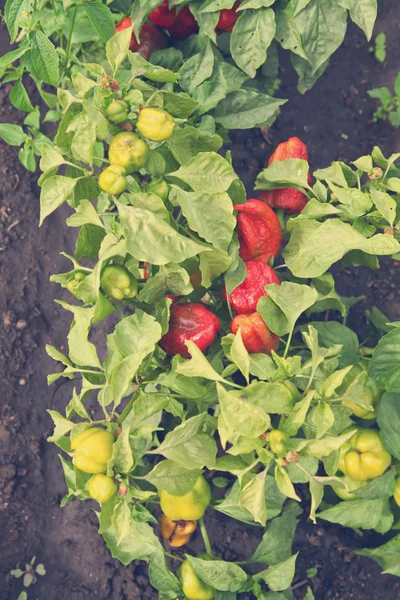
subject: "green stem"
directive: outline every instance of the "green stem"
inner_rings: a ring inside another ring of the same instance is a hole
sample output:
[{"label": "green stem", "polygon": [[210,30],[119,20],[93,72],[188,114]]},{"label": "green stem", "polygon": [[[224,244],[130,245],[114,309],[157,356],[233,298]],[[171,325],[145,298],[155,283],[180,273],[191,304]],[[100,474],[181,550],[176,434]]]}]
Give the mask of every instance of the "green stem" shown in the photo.
[{"label": "green stem", "polygon": [[175,560],[182,562],[185,560],[180,557],[174,555],[165,551],[164,550],[164,554],[169,557]]},{"label": "green stem", "polygon": [[68,66],[69,58],[72,41],[72,36],[78,9],[78,3],[74,8],[68,37],[64,67],[64,71]]},{"label": "green stem", "polygon": [[213,558],[213,554],[210,542],[203,517],[201,517],[199,521],[199,524],[200,530],[206,550],[207,554]]},{"label": "green stem", "polygon": [[130,412],[135,401],[137,396],[136,392],[131,398],[125,408],[119,416],[117,420],[118,424],[122,424],[125,419]]},{"label": "green stem", "polygon": [[287,340],[285,350],[283,357],[285,359],[288,353],[290,346],[290,345],[292,338],[293,332],[293,328],[292,330],[289,334]]}]

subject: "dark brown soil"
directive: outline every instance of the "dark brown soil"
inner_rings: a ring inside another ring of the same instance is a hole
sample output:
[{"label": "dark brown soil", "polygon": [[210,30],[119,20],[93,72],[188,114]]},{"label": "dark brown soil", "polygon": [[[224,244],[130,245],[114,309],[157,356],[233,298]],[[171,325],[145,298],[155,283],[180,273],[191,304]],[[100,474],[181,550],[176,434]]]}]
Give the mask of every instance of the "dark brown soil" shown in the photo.
[{"label": "dark brown soil", "polygon": [[[53,407],[63,411],[70,389],[69,385],[47,388],[46,375],[54,368],[44,349],[45,342],[63,348],[69,323],[68,315],[52,301],[59,289],[48,282],[50,274],[62,271],[67,265],[58,252],[72,250],[64,220],[69,210],[59,210],[38,230],[39,202],[35,179],[19,165],[16,149],[0,143],[0,314],[2,321],[0,332],[0,599],[15,600],[22,589],[22,581],[14,579],[7,573],[19,563],[24,564],[34,555],[45,564],[47,574],[39,579],[28,596],[42,600],[88,600],[97,598],[115,600],[152,599],[158,597],[148,584],[145,565],[135,563],[125,568],[111,558],[97,530],[97,519],[87,504],[75,501],[60,510],[59,503],[65,491],[56,448],[46,442],[52,426],[45,408]],[[388,41],[388,60],[383,66],[368,51],[368,44],[356,28],[351,26],[344,45],[336,54],[324,76],[306,96],[298,95],[291,66],[284,61],[282,96],[292,98],[270,131],[271,147],[258,131],[233,133],[231,146],[236,169],[250,190],[256,176],[273,146],[292,135],[298,135],[308,144],[312,168],[327,166],[334,159],[354,160],[379,145],[386,155],[400,149],[400,133],[386,123],[370,124],[375,103],[366,96],[366,90],[384,85],[391,87],[400,66],[399,44],[400,6],[396,0],[380,0],[380,15],[375,32],[385,31]],[[380,575],[380,568],[373,562],[352,554],[350,547],[381,544],[380,536],[368,535],[361,539],[351,531],[320,523],[315,527],[303,520],[296,535],[295,550],[301,550],[295,582],[296,595],[303,598],[307,582],[314,590],[316,600],[394,600],[400,597],[400,579]],[[363,310],[375,304],[393,320],[400,320],[400,292],[397,282],[399,268],[390,260],[385,260],[380,271],[357,270],[339,274],[339,290],[346,295],[367,295],[367,301],[353,310],[352,323],[361,334],[365,326]],[[207,518],[216,555],[229,561],[249,558],[262,534],[258,528],[246,527],[211,511]],[[0,122],[19,122],[20,116],[9,104],[7,84],[0,91]],[[0,29],[0,55],[6,51],[7,36],[3,24]],[[308,581],[306,570],[313,566],[318,574]],[[200,540],[195,538],[193,548],[201,547]]]}]

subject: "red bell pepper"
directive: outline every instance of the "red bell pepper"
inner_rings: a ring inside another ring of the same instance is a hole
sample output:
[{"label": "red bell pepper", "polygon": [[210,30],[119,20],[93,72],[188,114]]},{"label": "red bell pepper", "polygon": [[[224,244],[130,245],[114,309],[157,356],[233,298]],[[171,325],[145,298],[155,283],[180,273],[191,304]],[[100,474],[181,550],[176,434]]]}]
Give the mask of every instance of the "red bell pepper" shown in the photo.
[{"label": "red bell pepper", "polygon": [[282,234],[279,221],[273,210],[260,200],[250,199],[243,204],[234,205],[234,209],[238,211],[237,220],[237,229],[240,246],[239,254],[242,259],[246,261],[251,260],[261,260],[266,261],[277,256],[281,246],[282,238]]},{"label": "red bell pepper", "polygon": [[[140,42],[138,42],[134,33],[132,32],[131,40],[129,49],[133,52],[137,52],[147,60],[149,59],[153,51],[167,47],[168,43],[168,39],[166,35],[158,29],[155,25],[149,24],[143,24],[140,34]],[[132,26],[132,21],[130,17],[125,17],[115,28],[117,33]]]},{"label": "red bell pepper", "polygon": [[220,12],[219,21],[218,21],[216,29],[221,31],[228,32],[232,31],[238,19],[239,15],[237,9],[240,4],[238,1],[231,9],[222,9]]},{"label": "red bell pepper", "polygon": [[279,344],[279,337],[268,329],[264,321],[258,312],[247,315],[237,315],[232,321],[230,327],[232,333],[236,334],[240,327],[241,330],[241,334],[245,347],[250,354],[255,353],[263,353],[270,354],[272,350],[276,351]]},{"label": "red bell pepper", "polygon": [[184,341],[188,340],[193,341],[200,350],[204,351],[213,341],[220,328],[220,324],[218,318],[202,304],[198,303],[184,303],[182,304],[172,304],[170,308],[170,315],[169,328],[168,332],[164,335],[159,343],[162,349],[169,355],[175,355],[179,354],[184,357],[190,356]]},{"label": "red bell pepper", "polygon": [[[301,212],[307,203],[307,196],[299,190],[292,188],[283,188],[269,191],[262,191],[260,194],[260,200],[264,202],[271,207],[283,209],[290,214]],[[298,158],[308,161],[308,153],[306,145],[297,137],[291,137],[289,140],[278,145],[276,149],[270,157],[268,161],[268,166],[273,163],[285,160],[289,158]],[[308,183],[311,184],[311,176],[309,172],[308,177]]]},{"label": "red bell pepper", "polygon": [[[245,264],[247,272],[246,278],[243,283],[236,287],[230,294],[230,303],[237,314],[248,314],[256,311],[257,303],[261,296],[269,297],[265,289],[265,285],[273,283],[280,284],[278,277],[272,268],[266,262],[249,260]],[[224,296],[226,300],[226,291],[224,288]]]}]

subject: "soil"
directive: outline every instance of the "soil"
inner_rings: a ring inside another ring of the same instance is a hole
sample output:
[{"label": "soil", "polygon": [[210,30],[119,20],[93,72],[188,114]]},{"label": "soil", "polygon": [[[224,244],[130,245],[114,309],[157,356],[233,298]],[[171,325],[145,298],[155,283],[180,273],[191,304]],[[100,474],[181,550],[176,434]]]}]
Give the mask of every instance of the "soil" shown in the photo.
[{"label": "soil", "polygon": [[[152,599],[158,597],[148,583],[145,566],[139,562],[123,567],[111,557],[97,531],[97,519],[89,505],[74,501],[61,510],[59,503],[65,490],[56,448],[45,441],[53,428],[46,408],[63,409],[71,389],[69,385],[47,387],[46,376],[54,367],[44,351],[45,342],[63,349],[70,318],[52,299],[60,292],[49,281],[50,274],[64,271],[68,264],[59,251],[71,251],[71,239],[64,222],[69,210],[60,209],[38,230],[39,195],[35,176],[30,175],[17,161],[17,149],[0,143],[0,314],[3,325],[0,329],[0,532],[0,600],[15,600],[22,589],[22,580],[16,580],[8,574],[19,562],[22,566],[34,556],[45,565],[47,573],[28,590],[30,599],[53,600],[109,599],[114,600]],[[313,89],[303,96],[297,93],[295,76],[288,62],[283,58],[281,96],[292,98],[269,132],[271,146],[266,142],[259,131],[233,132],[231,145],[235,167],[250,191],[256,176],[275,145],[293,135],[301,137],[308,145],[312,168],[325,167],[334,159],[353,160],[379,145],[386,156],[400,148],[400,133],[386,123],[370,123],[376,103],[366,95],[366,90],[386,85],[391,88],[400,65],[399,47],[400,5],[396,0],[381,0],[376,32],[385,31],[388,44],[388,57],[383,65],[376,61],[363,35],[351,24],[344,45],[334,56],[329,67]],[[382,544],[382,537],[365,533],[361,539],[352,531],[321,523],[315,527],[304,519],[298,527],[294,548],[301,551],[294,586],[298,598],[303,598],[308,583],[318,600],[394,600],[400,597],[400,579],[381,575],[378,564],[351,553],[351,547]],[[339,291],[345,295],[366,295],[365,302],[352,309],[351,323],[362,336],[365,325],[364,309],[376,305],[393,320],[400,320],[400,290],[397,282],[399,265],[390,259],[382,261],[381,270],[351,269],[339,274]],[[251,555],[261,536],[260,529],[238,525],[230,519],[211,511],[207,519],[215,553],[225,560],[243,560]],[[19,123],[21,118],[8,101],[9,84],[0,89],[0,122]],[[5,53],[8,37],[2,23],[0,29],[0,54]],[[317,569],[317,576],[307,579],[307,569]],[[200,540],[195,537],[192,548],[200,547]]]}]

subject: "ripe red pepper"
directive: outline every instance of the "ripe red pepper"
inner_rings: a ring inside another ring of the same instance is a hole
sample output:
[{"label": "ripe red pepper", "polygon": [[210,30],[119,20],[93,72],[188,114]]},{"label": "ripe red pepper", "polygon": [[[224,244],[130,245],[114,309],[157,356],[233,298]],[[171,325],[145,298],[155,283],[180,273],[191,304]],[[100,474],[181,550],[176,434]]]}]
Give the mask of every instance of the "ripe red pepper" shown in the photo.
[{"label": "ripe red pepper", "polygon": [[161,27],[165,29],[168,29],[174,25],[176,18],[176,8],[169,9],[169,0],[163,0],[162,4],[150,13],[149,18],[152,22]]},{"label": "ripe red pepper", "polygon": [[[259,198],[268,205],[275,208],[280,208],[285,210],[290,214],[301,212],[307,203],[307,196],[299,190],[292,188],[284,188],[268,191],[262,191]],[[268,161],[268,166],[273,163],[285,160],[289,158],[296,158],[308,161],[308,153],[306,145],[297,137],[293,137],[284,142],[279,144],[276,149],[270,157]],[[308,183],[311,184],[311,176],[309,172],[308,177]]]},{"label": "ripe red pepper", "polygon": [[279,337],[268,329],[264,321],[258,312],[255,312],[247,315],[237,315],[232,321],[230,327],[232,333],[236,334],[240,326],[243,342],[248,352],[249,353],[263,353],[270,354],[272,350],[276,351],[279,344]]},{"label": "ripe red pepper", "polygon": [[190,36],[198,31],[198,25],[193,15],[190,10],[188,5],[186,4],[179,12],[176,17],[175,21],[172,26],[168,28],[171,35],[176,38],[185,38]]},{"label": "ripe red pepper", "polygon": [[[143,24],[140,34],[140,42],[138,42],[134,33],[132,32],[131,40],[129,49],[133,52],[139,52],[143,58],[147,60],[149,59],[153,51],[167,47],[168,43],[167,36],[154,25],[150,24]],[[132,26],[132,21],[130,17],[125,17],[115,28],[117,33]]]},{"label": "ripe red pepper", "polygon": [[170,308],[170,312],[169,331],[161,338],[160,345],[167,354],[171,355],[175,355],[179,354],[184,357],[189,357],[188,351],[184,341],[188,340],[193,341],[200,350],[204,351],[213,341],[220,328],[220,324],[218,318],[203,305],[199,303],[185,303],[183,304],[172,304]]},{"label": "ripe red pepper", "polygon": [[217,25],[216,29],[227,32],[231,32],[233,29],[239,16],[237,9],[240,3],[238,2],[230,9],[222,9],[220,12],[220,16]]},{"label": "ripe red pepper", "polygon": [[[257,303],[261,296],[269,297],[264,288],[267,284],[273,283],[280,284],[278,277],[272,268],[266,262],[249,260],[245,264],[247,271],[246,278],[243,283],[236,287],[230,294],[230,303],[234,310],[239,314],[248,314],[256,311]],[[224,288],[224,296],[226,301],[226,291]]]},{"label": "ripe red pepper", "polygon": [[262,201],[254,199],[249,199],[243,204],[234,205],[234,209],[238,211],[237,220],[237,227],[238,237],[240,245],[239,254],[244,261],[253,260],[261,260],[266,261],[277,256],[281,246],[282,238],[282,234],[279,221],[273,210]]}]

